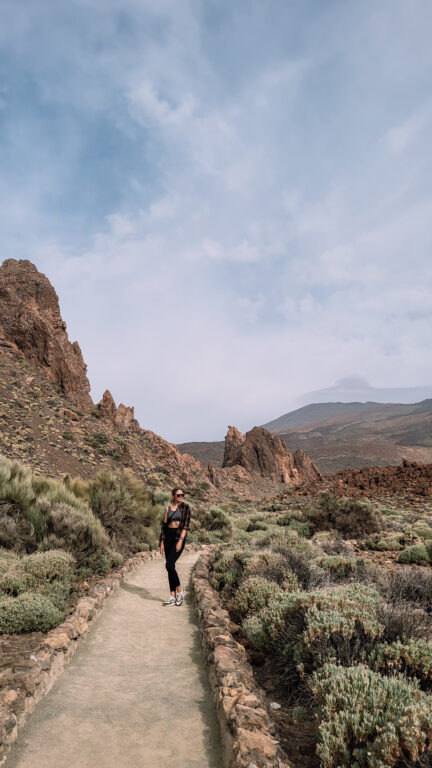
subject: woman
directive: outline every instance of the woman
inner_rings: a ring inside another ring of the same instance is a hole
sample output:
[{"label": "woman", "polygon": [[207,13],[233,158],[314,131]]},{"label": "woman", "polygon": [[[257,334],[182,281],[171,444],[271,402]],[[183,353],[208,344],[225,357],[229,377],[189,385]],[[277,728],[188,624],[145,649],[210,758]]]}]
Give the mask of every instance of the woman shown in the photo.
[{"label": "woman", "polygon": [[[159,542],[161,554],[165,554],[166,561],[165,566],[168,572],[168,576],[170,589],[170,596],[168,600],[163,601],[163,605],[181,605],[184,599],[184,592],[181,588],[179,578],[175,566],[176,561],[180,557],[185,545],[185,541],[190,521],[190,508],[188,504],[183,502],[184,494],[182,488],[174,488],[172,491],[171,504],[166,508],[161,528],[161,532]],[[167,523],[166,533],[164,530],[164,523]]]}]

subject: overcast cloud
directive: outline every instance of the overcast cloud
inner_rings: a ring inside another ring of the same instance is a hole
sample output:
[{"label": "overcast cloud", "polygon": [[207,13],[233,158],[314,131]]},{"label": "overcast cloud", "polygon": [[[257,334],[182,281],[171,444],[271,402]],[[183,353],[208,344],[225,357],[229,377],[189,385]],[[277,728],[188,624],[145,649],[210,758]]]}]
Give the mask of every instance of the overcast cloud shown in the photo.
[{"label": "overcast cloud", "polygon": [[28,258],[54,282],[71,341],[77,338],[83,351],[95,401],[109,387],[117,403],[133,404],[140,423],[173,441],[221,439],[230,423],[244,430],[274,418],[304,402],[304,393],[328,389],[336,380],[359,376],[380,389],[422,387],[432,382],[431,331],[432,307],[432,159],[430,138],[432,123],[432,6],[429,0],[268,0],[70,0],[67,4],[52,0],[3,0],[0,9],[0,229],[2,258]]}]

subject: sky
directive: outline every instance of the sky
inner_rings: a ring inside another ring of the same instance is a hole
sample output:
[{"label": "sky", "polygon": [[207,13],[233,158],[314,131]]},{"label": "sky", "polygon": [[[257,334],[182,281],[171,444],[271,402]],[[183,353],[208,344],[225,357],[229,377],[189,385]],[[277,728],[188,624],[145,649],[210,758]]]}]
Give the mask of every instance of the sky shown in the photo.
[{"label": "sky", "polygon": [[432,123],[432,5],[429,0],[113,0],[34,0],[30,3],[2,0],[0,7],[0,250],[2,258],[30,259],[54,283],[70,339],[79,341],[87,365],[92,397],[97,402],[108,387],[117,402],[133,405],[140,424],[173,442],[222,439],[231,423],[244,431],[304,404],[306,393],[340,392],[336,381],[363,381],[365,394],[384,389],[397,401],[403,392],[423,392],[432,382],[431,330],[432,306],[432,157],[430,140]]}]

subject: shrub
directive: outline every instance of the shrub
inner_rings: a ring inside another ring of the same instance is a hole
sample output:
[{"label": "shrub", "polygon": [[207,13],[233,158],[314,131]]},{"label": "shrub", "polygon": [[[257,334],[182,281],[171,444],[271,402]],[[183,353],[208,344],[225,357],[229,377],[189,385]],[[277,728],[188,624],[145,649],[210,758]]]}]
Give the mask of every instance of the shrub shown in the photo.
[{"label": "shrub", "polygon": [[312,680],[312,689],[320,706],[319,742],[317,752],[324,768],[361,766],[365,768],[388,768],[395,765],[399,759],[408,758],[414,761],[428,748],[432,735],[432,711],[429,697],[418,689],[416,684],[401,677],[386,678],[372,671],[363,664],[347,668],[331,664],[326,664],[322,669],[314,673]]},{"label": "shrub", "polygon": [[274,597],[281,590],[275,582],[271,582],[260,576],[253,576],[243,580],[235,595],[234,602],[234,607],[241,620],[249,614],[255,614],[265,606],[269,600]]},{"label": "shrub", "polygon": [[227,550],[221,548],[215,555],[213,563],[213,572],[211,582],[213,587],[220,590],[227,585],[235,588],[238,586],[242,577],[247,559],[251,556],[252,552],[242,549]]},{"label": "shrub", "polygon": [[273,530],[256,537],[255,546],[259,548],[271,548],[275,551],[281,548],[295,550],[299,552],[312,552],[311,546],[305,538],[299,536],[298,532],[284,527],[279,530]]},{"label": "shrub", "polygon": [[95,479],[87,483],[83,491],[91,509],[108,532],[112,546],[118,551],[124,554],[139,551],[140,542],[144,541],[155,549],[158,544],[160,525],[164,512],[161,493],[150,490],[142,483],[137,481],[126,472],[111,473],[107,471],[99,472]]},{"label": "shrub", "polygon": [[228,541],[232,537],[233,528],[232,524],[227,514],[221,508],[212,508],[209,510],[200,510],[199,514],[194,518],[199,526],[198,530],[213,532],[216,536],[216,540]]},{"label": "shrub", "polygon": [[365,543],[365,548],[375,551],[399,551],[403,549],[403,545],[400,539],[401,539],[400,535],[388,537],[383,537],[378,534],[368,538]]},{"label": "shrub", "polygon": [[376,616],[380,598],[378,591],[361,584],[353,583],[346,586],[312,592],[279,593],[259,612],[258,619],[261,623],[264,643],[270,654],[284,646],[283,654],[289,667],[294,666],[300,674],[307,673],[328,661],[337,659],[344,663],[350,663],[363,655],[381,637],[383,629]]},{"label": "shrub", "polygon": [[340,532],[346,538],[357,538],[381,530],[382,526],[381,516],[369,503],[347,498],[340,499],[326,491],[320,493],[318,507],[307,512],[307,516],[316,530],[329,530],[333,529]]},{"label": "shrub", "polygon": [[285,559],[281,554],[272,552],[265,552],[257,551],[252,553],[245,563],[244,570],[245,577],[252,576],[260,576],[266,578],[267,580],[277,582],[280,586],[286,577],[289,570]]},{"label": "shrub", "polygon": [[420,606],[427,611],[432,612],[432,573],[427,570],[421,570],[407,567],[389,575],[388,584],[388,594],[389,600],[393,603],[398,603],[401,601],[407,601],[412,602]]},{"label": "shrub", "polygon": [[430,637],[432,628],[432,622],[431,618],[425,611],[413,608],[412,604],[401,602],[382,602],[378,609],[378,619],[384,628],[382,639],[387,642],[392,643],[401,639],[406,640],[413,638],[426,638]]},{"label": "shrub", "polygon": [[308,521],[303,520],[299,519],[292,514],[288,513],[277,517],[275,521],[277,525],[287,527],[291,530],[296,531],[299,535],[304,537],[308,539],[311,535],[310,525]]},{"label": "shrub", "polygon": [[432,538],[432,528],[428,527],[420,527],[416,529],[416,534],[424,540],[431,540]]},{"label": "shrub", "polygon": [[56,608],[61,611],[65,610],[66,600],[70,590],[70,579],[73,571],[74,559],[68,554],[61,550],[53,550],[45,552],[39,552],[20,558],[15,558],[11,563],[9,569],[0,574],[0,595],[15,597],[25,592],[34,592],[48,597]]},{"label": "shrub", "polygon": [[419,563],[425,562],[426,563],[431,562],[427,551],[424,544],[418,544],[420,545],[415,545],[401,552],[398,558],[398,562],[406,564]]},{"label": "shrub", "polygon": [[259,521],[255,521],[251,520],[248,524],[246,528],[247,533],[253,532],[259,530],[267,530],[268,526],[263,522]]},{"label": "shrub", "polygon": [[340,556],[327,556],[320,558],[316,561],[319,566],[325,570],[328,571],[332,578],[336,580],[340,580],[350,577],[356,570],[357,566],[357,562],[355,558],[348,558]]},{"label": "shrub", "polygon": [[[61,548],[71,553],[80,565],[88,563],[90,558],[96,561],[103,553],[108,557],[110,553],[109,540],[107,534],[99,520],[95,517],[85,500],[77,496],[62,483],[44,476],[33,474],[25,467],[2,457],[0,461],[0,544],[13,547],[17,552],[34,552],[38,547],[45,549]],[[10,534],[14,532],[16,536],[10,540]]]},{"label": "shrub", "polygon": [[309,546],[305,551],[301,552],[285,547],[279,547],[278,551],[284,558],[286,566],[297,578],[301,587],[305,590],[312,589],[323,586],[329,582],[328,572],[318,566],[315,561],[311,558],[311,551]]},{"label": "shrub", "polygon": [[369,656],[368,663],[375,671],[387,674],[391,674],[402,673],[409,677],[414,677],[418,679],[420,686],[424,689],[430,690],[432,686],[432,644],[426,640],[418,639],[413,639],[406,642],[401,641],[397,641],[391,644],[383,643],[378,645]]},{"label": "shrub", "polygon": [[59,624],[62,619],[62,613],[55,607],[50,599],[43,595],[30,592],[24,592],[15,597],[4,597],[0,598],[0,633],[6,633],[11,634],[16,633],[36,631],[46,631]]},{"label": "shrub", "polygon": [[251,614],[244,619],[242,623],[242,630],[251,645],[258,650],[262,652],[266,650],[266,639],[261,622],[257,615]]}]

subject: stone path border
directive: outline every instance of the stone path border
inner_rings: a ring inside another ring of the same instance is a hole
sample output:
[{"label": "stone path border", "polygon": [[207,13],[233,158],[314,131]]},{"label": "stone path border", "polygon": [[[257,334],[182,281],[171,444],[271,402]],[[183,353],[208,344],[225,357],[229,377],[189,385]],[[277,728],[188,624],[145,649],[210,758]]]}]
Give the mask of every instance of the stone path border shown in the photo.
[{"label": "stone path border", "polygon": [[[0,766],[4,763],[12,745],[17,738],[19,731],[39,700],[49,691],[75,652],[79,642],[86,634],[89,628],[89,623],[99,615],[106,600],[120,585],[127,574],[139,566],[143,561],[163,557],[158,550],[144,552],[140,552],[126,559],[122,566],[100,580],[92,587],[87,595],[79,599],[71,612],[62,623],[45,634],[36,650],[28,658],[24,658],[17,664],[0,672]],[[201,549],[202,545],[191,543],[185,545],[185,550]]]},{"label": "stone path border", "polygon": [[227,610],[223,608],[220,597],[209,581],[209,573],[215,549],[213,544],[198,558],[192,571],[192,584],[195,606],[198,614],[202,645],[208,667],[210,684],[215,701],[220,725],[225,764],[226,768],[292,768],[285,753],[275,737],[275,726],[267,712],[259,690],[255,684],[251,667],[247,659],[244,647],[233,638],[231,631],[232,624]]}]

